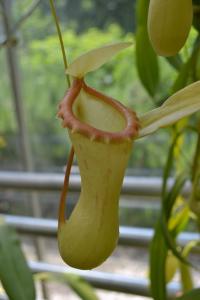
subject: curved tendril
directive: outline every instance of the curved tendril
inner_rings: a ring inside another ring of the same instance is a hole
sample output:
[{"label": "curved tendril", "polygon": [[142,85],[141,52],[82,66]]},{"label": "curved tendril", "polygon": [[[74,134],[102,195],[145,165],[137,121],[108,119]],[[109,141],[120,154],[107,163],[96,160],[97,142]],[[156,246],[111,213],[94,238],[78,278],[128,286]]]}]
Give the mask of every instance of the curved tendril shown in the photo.
[{"label": "curved tendril", "polygon": [[74,150],[73,145],[70,150],[70,152],[69,156],[65,173],[65,175],[63,187],[60,198],[59,211],[58,222],[59,226],[64,223],[65,223],[65,216],[66,198],[67,194],[69,185],[69,179],[72,165],[73,161],[74,154]]}]

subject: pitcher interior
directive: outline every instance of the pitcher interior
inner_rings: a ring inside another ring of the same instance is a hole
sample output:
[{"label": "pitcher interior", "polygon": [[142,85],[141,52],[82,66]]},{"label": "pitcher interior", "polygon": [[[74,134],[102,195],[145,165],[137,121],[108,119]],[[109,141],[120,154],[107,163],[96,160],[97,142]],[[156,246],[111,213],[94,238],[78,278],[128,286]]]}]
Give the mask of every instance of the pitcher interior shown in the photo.
[{"label": "pitcher interior", "polygon": [[112,106],[100,99],[99,99],[92,95],[88,94],[82,89],[73,106],[73,112],[77,119],[78,119],[82,122],[87,124],[97,129],[109,132],[119,132],[123,130],[126,126],[126,121],[122,114],[116,109]]}]

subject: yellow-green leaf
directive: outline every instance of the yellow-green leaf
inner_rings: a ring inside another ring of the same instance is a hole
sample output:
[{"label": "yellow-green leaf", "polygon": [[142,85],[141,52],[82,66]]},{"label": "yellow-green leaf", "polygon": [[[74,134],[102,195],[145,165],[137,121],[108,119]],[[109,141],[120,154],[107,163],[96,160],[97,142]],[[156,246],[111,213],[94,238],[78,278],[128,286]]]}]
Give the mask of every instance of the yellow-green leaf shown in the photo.
[{"label": "yellow-green leaf", "polygon": [[77,78],[81,78],[87,73],[99,68],[102,65],[111,59],[111,58],[122,50],[132,45],[132,43],[128,42],[118,42],[120,43],[116,43],[108,45],[98,48],[92,50],[84,54],[77,58],[71,63],[66,71],[66,73],[71,75]]},{"label": "yellow-green leaf", "polygon": [[165,275],[166,283],[169,283],[173,278],[174,277],[179,265],[178,263],[178,259],[174,256],[172,252],[168,250],[167,256],[165,264]]},{"label": "yellow-green leaf", "polygon": [[194,113],[200,109],[200,80],[194,83],[179,91],[167,99],[162,106],[147,113],[141,116],[140,117],[141,131],[140,129],[139,138],[150,134],[154,132],[161,127],[165,127],[172,124],[176,122],[182,118],[190,115]]},{"label": "yellow-green leaf", "polygon": [[190,210],[188,204],[183,201],[185,200],[181,197],[183,196],[178,196],[174,205],[172,214],[168,222],[168,226],[171,231],[176,229],[176,231],[177,233],[181,231],[187,223],[188,222]]},{"label": "yellow-green leaf", "polygon": [[185,292],[192,290],[194,286],[193,281],[191,270],[191,269],[188,265],[184,264],[181,261],[180,264],[180,272],[181,280],[182,290]]}]

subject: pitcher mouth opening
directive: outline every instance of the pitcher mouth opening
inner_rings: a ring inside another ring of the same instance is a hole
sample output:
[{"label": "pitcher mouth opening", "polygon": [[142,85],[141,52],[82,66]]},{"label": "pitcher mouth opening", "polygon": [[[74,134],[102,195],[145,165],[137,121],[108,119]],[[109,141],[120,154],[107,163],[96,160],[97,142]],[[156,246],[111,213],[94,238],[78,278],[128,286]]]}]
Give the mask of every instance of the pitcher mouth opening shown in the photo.
[{"label": "pitcher mouth opening", "polygon": [[[139,129],[139,122],[135,112],[124,106],[124,105],[110,97],[103,94],[88,86],[86,84],[83,79],[74,79],[72,86],[67,92],[59,106],[58,117],[63,118],[63,127],[70,129],[72,133],[78,133],[83,135],[89,138],[90,140],[95,141],[110,143],[111,142],[119,142],[130,141],[137,137]],[[94,127],[90,125],[79,120],[75,115],[73,111],[73,105],[76,99],[80,93],[82,89],[86,94],[94,97],[110,106],[118,112],[124,119],[126,124],[124,129],[120,131],[115,132],[105,131]]]}]

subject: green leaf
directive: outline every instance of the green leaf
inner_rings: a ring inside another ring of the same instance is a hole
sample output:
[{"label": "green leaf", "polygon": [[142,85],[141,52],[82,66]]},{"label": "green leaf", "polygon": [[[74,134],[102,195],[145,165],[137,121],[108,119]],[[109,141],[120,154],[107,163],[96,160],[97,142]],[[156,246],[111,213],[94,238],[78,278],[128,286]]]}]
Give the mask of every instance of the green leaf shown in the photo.
[{"label": "green leaf", "polygon": [[172,89],[173,94],[182,88],[183,88],[186,86],[190,78],[191,72],[192,70],[193,74],[193,81],[195,81],[196,76],[194,77],[198,56],[199,55],[200,37],[198,36],[197,36],[193,44],[193,47],[192,52],[190,56],[187,61],[183,64],[177,78],[174,83]]},{"label": "green leaf", "polygon": [[165,214],[167,221],[168,221],[171,215],[171,212],[174,204],[185,183],[187,179],[187,174],[183,173],[180,173],[175,180],[175,181],[171,189],[167,194],[162,200],[163,213]]},{"label": "green leaf", "polygon": [[168,230],[167,224],[166,220],[164,216],[162,216],[162,230],[164,239],[168,249],[170,249],[174,255],[176,257],[183,263],[196,269],[198,269],[184,257],[183,256],[181,251],[178,247],[175,240],[174,239],[175,237],[173,233]]},{"label": "green leaf", "polygon": [[117,54],[122,50],[133,45],[132,43],[128,42],[118,42],[120,43],[116,43],[108,45],[98,48],[89,51],[75,59],[68,67],[66,71],[66,73],[71,75],[77,78],[82,78],[86,74],[97,69],[112,58],[113,56]]},{"label": "green leaf", "polygon": [[149,0],[138,0],[137,3],[137,10],[136,8],[137,15],[137,19],[136,42],[136,63],[139,76],[142,83],[150,95],[153,96],[155,95],[158,86],[159,80],[159,72],[158,59],[150,43],[147,30],[147,19]]},{"label": "green leaf", "polygon": [[31,272],[26,262],[25,258],[21,249],[19,240],[14,230],[8,226],[0,219],[0,279],[5,290],[10,300],[35,300],[35,291],[34,284]]},{"label": "green leaf", "polygon": [[[174,137],[168,153],[168,156],[163,176],[162,197],[162,208],[161,215],[156,226],[154,237],[151,243],[150,253],[151,283],[151,289],[154,300],[164,300],[167,298],[166,291],[166,285],[168,278],[169,273],[167,269],[167,259],[169,251],[167,250],[171,248],[168,241],[165,236],[169,237],[171,244],[171,235],[170,238],[167,226],[168,219],[170,216],[173,204],[170,198],[173,195],[175,198],[177,195],[177,185],[180,186],[180,180],[173,186],[170,192],[167,191],[167,181],[171,171],[173,164],[173,156],[174,148],[176,144],[178,137],[181,133],[177,133]],[[172,245],[172,248],[175,247],[177,246]],[[164,229],[164,234],[162,233]],[[177,251],[175,248],[175,252]]]},{"label": "green leaf", "polygon": [[167,159],[163,173],[162,193],[162,198],[163,200],[167,192],[167,181],[170,175],[171,170],[172,170],[174,159],[173,155],[174,153],[174,149],[176,145],[179,135],[180,137],[181,132],[179,132],[174,135],[176,136],[174,136],[168,152],[168,156]]},{"label": "green leaf", "polygon": [[165,269],[167,256],[167,249],[164,237],[163,236],[162,228],[160,220],[156,224],[154,236],[151,243],[150,248],[150,276],[151,290],[151,294],[154,300],[165,300],[167,299],[166,288],[166,278],[165,280],[166,273]]},{"label": "green leaf", "polygon": [[157,57],[155,53],[151,47],[146,29],[143,27],[138,27],[136,34],[136,63],[139,76],[141,81],[143,85],[151,96],[154,96],[156,92],[158,85],[159,77],[159,73]]},{"label": "green leaf", "polygon": [[74,274],[58,274],[54,273],[54,274],[46,272],[44,273],[40,273],[36,274],[35,278],[38,280],[46,280],[57,281],[63,283],[67,283],[71,288],[81,299],[86,300],[97,300],[99,299],[95,293],[92,287],[83,279],[79,276]]},{"label": "green leaf", "polygon": [[190,267],[189,266],[182,263],[180,263],[180,270],[181,280],[182,288],[183,292],[186,292],[192,290],[194,285],[193,286],[193,281]]},{"label": "green leaf", "polygon": [[200,298],[200,288],[196,288],[198,289],[195,289],[186,293],[182,296],[177,298],[177,300],[199,300]]},{"label": "green leaf", "polygon": [[176,122],[184,117],[188,116],[196,112],[200,109],[200,80],[194,83],[189,85],[185,88],[179,91],[167,99],[162,106],[147,113],[139,117],[140,121],[141,129],[139,133],[139,138],[152,133],[156,131],[157,129],[168,126]]},{"label": "green leaf", "polygon": [[171,252],[172,251],[168,251],[166,261],[165,273],[166,275],[166,283],[169,283],[173,278],[174,277],[177,270],[179,266],[179,263],[177,259]]},{"label": "green leaf", "polygon": [[170,218],[173,206],[180,192],[184,185],[187,178],[185,174],[183,173],[178,175],[176,179],[173,186],[169,192],[163,197],[162,201],[161,220],[163,235],[165,242],[167,246],[178,259],[185,264],[192,266],[192,264],[184,257],[183,257],[182,253],[178,248],[175,239],[177,234],[176,230],[172,231],[169,231],[168,226],[168,222]]},{"label": "green leaf", "polygon": [[175,214],[170,217],[169,224],[169,228],[170,232],[172,230],[176,232],[176,234],[180,233],[185,227],[187,225],[189,218],[190,210],[188,205],[186,204],[184,205],[183,205],[181,209]]},{"label": "green leaf", "polygon": [[[187,265],[180,262],[180,272],[182,288],[182,291],[185,292],[192,290],[194,286],[191,270],[191,268]],[[187,258],[190,252],[193,248],[199,244],[199,242],[198,240],[194,240],[187,243],[187,244],[184,248],[182,252],[183,256]]]},{"label": "green leaf", "polygon": [[180,72],[179,72],[177,77],[173,85],[172,89],[173,93],[174,93],[183,88],[187,85],[190,73],[191,64],[191,60],[189,60],[189,61],[182,65]]}]

